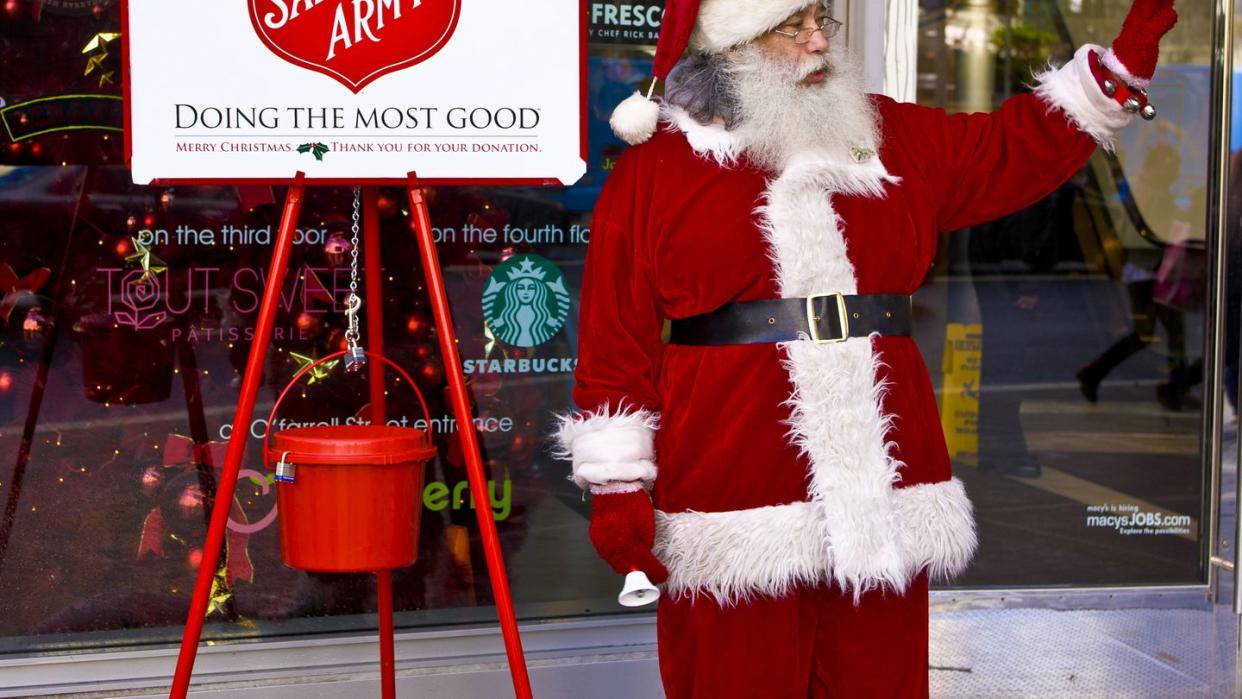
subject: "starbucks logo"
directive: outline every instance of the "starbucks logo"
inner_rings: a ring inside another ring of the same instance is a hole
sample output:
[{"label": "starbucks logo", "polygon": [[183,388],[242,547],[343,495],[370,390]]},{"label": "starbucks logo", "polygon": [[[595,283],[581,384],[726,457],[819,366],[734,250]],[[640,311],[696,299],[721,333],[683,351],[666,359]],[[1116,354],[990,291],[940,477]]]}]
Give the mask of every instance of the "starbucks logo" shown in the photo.
[{"label": "starbucks logo", "polygon": [[495,336],[507,344],[522,347],[532,347],[546,342],[562,328],[568,316],[570,298],[561,272],[553,263],[538,255],[524,254],[511,257],[496,267],[489,278],[482,299],[485,321]]}]

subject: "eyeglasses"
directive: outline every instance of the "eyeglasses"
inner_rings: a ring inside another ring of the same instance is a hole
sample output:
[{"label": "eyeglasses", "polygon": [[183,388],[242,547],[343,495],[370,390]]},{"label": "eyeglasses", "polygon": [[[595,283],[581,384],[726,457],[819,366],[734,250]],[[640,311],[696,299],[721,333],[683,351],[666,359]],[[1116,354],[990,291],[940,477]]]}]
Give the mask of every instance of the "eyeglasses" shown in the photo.
[{"label": "eyeglasses", "polygon": [[808,43],[816,32],[823,32],[825,38],[830,39],[836,36],[844,23],[830,17],[824,17],[815,28],[801,28],[795,31],[789,31],[778,29],[772,30],[772,33],[787,37],[792,38],[796,44],[800,45]]}]

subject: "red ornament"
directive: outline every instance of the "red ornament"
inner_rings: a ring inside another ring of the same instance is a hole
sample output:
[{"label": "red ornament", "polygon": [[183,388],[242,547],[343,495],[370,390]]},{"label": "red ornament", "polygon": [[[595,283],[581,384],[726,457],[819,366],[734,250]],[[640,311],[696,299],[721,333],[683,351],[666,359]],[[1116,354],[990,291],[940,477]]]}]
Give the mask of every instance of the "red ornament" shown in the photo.
[{"label": "red ornament", "polygon": [[344,262],[346,256],[352,248],[352,242],[344,233],[340,231],[329,233],[324,245],[324,252],[328,259],[334,264],[340,264]]},{"label": "red ornament", "polygon": [[199,517],[201,518],[206,499],[203,492],[198,484],[192,484],[185,487],[179,495],[177,500],[178,512],[183,518],[188,519]]},{"label": "red ornament", "polygon": [[422,341],[429,337],[433,328],[432,320],[423,314],[415,313],[407,315],[406,322],[406,329],[409,336],[416,341]]},{"label": "red ornament", "polygon": [[445,379],[445,371],[442,364],[437,360],[432,359],[425,361],[419,366],[418,371],[419,378],[431,386],[437,386],[443,383]]},{"label": "red ornament", "polygon": [[521,434],[517,434],[513,439],[511,444],[510,461],[522,463],[528,461],[534,454],[537,440]]},{"label": "red ornament", "polygon": [[304,311],[297,316],[296,325],[303,340],[314,336],[318,334],[322,328],[322,321],[315,315]]},{"label": "red ornament", "polygon": [[197,570],[201,564],[203,556],[203,552],[201,548],[193,548],[187,553],[186,560],[187,566],[193,570]]},{"label": "red ornament", "polygon": [[6,393],[12,389],[13,385],[13,376],[11,372],[7,371],[0,371],[0,393]]},{"label": "red ornament", "polygon": [[140,483],[142,492],[149,497],[153,496],[159,488],[163,481],[163,474],[161,469],[155,466],[149,466],[142,472]]},{"label": "red ornament", "polygon": [[396,213],[397,207],[395,200],[391,197],[385,194],[381,194],[377,200],[377,209],[379,214],[384,217],[390,217]]},{"label": "red ornament", "polygon": [[421,343],[415,346],[415,356],[420,360],[427,360],[435,356],[435,348],[429,343]]}]

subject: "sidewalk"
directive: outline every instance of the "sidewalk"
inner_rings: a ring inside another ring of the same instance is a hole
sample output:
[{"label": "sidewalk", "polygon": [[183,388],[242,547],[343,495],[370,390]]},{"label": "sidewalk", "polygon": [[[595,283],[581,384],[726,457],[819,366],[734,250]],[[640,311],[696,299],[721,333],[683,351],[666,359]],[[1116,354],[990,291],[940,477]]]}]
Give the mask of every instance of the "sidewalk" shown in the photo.
[{"label": "sidewalk", "polygon": [[[983,699],[996,697],[1177,699],[1237,697],[1238,620],[1228,604],[1231,576],[1222,574],[1223,604],[1212,608],[1190,596],[1181,609],[1162,603],[1158,588],[1148,588],[1151,608],[1061,611],[1025,608],[946,611],[944,598],[931,615],[931,697]],[[1238,429],[1235,416],[1228,415],[1223,448],[1221,539],[1232,539],[1236,506]],[[1144,592],[1138,590],[1126,595],[1130,603],[1144,601]],[[1014,596],[1014,591],[996,591],[995,596]]]}]

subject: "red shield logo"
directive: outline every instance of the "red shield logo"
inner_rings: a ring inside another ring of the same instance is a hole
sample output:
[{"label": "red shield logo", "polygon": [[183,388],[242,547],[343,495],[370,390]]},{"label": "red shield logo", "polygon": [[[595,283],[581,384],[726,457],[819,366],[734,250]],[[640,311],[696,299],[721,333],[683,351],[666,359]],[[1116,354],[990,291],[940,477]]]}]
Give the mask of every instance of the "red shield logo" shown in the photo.
[{"label": "red shield logo", "polygon": [[356,93],[372,81],[388,73],[403,69],[428,59],[440,50],[453,35],[460,13],[460,0],[248,0],[252,24],[264,44],[278,56],[292,63],[331,76]]}]

